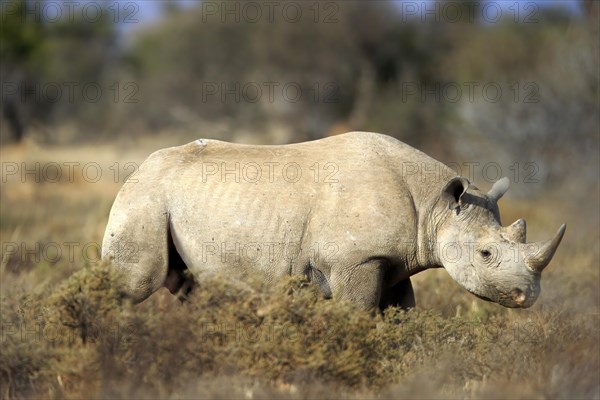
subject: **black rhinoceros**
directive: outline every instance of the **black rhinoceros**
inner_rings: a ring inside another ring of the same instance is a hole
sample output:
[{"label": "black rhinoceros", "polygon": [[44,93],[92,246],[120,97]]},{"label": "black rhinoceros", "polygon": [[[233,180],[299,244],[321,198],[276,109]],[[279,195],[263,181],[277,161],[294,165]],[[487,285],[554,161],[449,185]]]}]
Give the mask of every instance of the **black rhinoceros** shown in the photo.
[{"label": "black rhinoceros", "polygon": [[561,226],[552,240],[525,244],[525,224],[522,219],[507,227],[501,226],[497,203],[508,187],[508,178],[498,180],[486,194],[446,166],[396,139],[376,133],[352,132],[311,142],[276,146],[242,145],[213,140],[198,140],[182,146],[160,150],[152,154],[126,182],[114,202],[103,242],[102,256],[124,271],[130,296],[136,301],[142,301],[164,285],[173,293],[190,290],[194,279],[201,279],[203,273],[223,271],[234,277],[258,274],[270,282],[286,275],[307,275],[330,297],[351,301],[366,309],[396,305],[409,308],[416,303],[409,277],[428,268],[444,267],[456,282],[475,295],[508,307],[530,307],[540,294],[540,277],[563,237],[565,225]]}]

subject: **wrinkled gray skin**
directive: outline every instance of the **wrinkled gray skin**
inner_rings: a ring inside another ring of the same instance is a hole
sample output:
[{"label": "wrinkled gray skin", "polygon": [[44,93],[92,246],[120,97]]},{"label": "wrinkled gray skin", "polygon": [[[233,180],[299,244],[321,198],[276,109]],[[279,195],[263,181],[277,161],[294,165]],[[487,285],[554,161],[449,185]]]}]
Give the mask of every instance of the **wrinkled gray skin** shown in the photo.
[{"label": "wrinkled gray skin", "polygon": [[126,182],[114,202],[104,237],[102,255],[126,273],[130,297],[140,302],[165,285],[173,294],[186,295],[204,274],[220,271],[236,278],[256,274],[271,282],[287,275],[306,275],[319,286],[327,297],[351,301],[366,309],[383,308],[392,305],[408,308],[416,305],[409,277],[428,268],[444,267],[456,282],[475,295],[508,307],[530,307],[540,294],[540,273],[550,261],[564,233],[564,224],[550,241],[525,244],[525,224],[522,219],[507,227],[501,227],[497,201],[508,188],[508,178],[500,179],[487,195],[435,159],[393,138],[375,133],[352,132],[311,142],[280,146],[241,145],[212,140],[202,140],[154,152]]}]

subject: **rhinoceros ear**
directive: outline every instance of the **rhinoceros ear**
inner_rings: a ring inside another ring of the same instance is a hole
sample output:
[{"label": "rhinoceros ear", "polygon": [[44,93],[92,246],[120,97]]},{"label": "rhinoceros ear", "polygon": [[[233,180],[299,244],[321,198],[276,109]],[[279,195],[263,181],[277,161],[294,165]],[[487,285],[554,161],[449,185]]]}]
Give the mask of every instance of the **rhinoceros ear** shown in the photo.
[{"label": "rhinoceros ear", "polygon": [[446,184],[442,190],[441,196],[443,201],[447,202],[449,209],[456,209],[460,204],[460,199],[467,190],[469,186],[469,181],[463,177],[458,176],[450,179]]},{"label": "rhinoceros ear", "polygon": [[487,195],[492,201],[496,202],[505,194],[509,187],[510,180],[506,177],[504,177],[497,181],[496,181],[490,190]]}]

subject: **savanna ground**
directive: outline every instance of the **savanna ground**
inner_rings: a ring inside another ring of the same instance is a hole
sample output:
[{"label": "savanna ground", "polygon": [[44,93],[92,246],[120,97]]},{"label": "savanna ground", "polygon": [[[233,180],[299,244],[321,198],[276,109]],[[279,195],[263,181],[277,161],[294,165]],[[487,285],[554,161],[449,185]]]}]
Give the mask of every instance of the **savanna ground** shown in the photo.
[{"label": "savanna ground", "polygon": [[[600,398],[600,333],[598,187],[574,190],[566,184],[524,201],[507,194],[500,204],[504,224],[523,216],[528,222],[528,240],[540,240],[551,236],[562,221],[568,224],[567,234],[542,280],[542,294],[532,309],[512,310],[479,300],[456,285],[443,270],[425,271],[414,279],[418,308],[406,314],[394,309],[374,318],[347,304],[323,300],[313,287],[298,278],[267,288],[257,282],[240,282],[225,276],[201,280],[189,303],[181,305],[165,288],[135,308],[123,300],[117,272],[96,260],[112,201],[129,170],[127,162],[139,163],[154,149],[187,141],[173,135],[147,141],[125,140],[112,144],[88,144],[61,146],[37,146],[33,141],[1,148],[2,166],[0,232],[2,245],[0,394],[5,398],[392,398]],[[50,162],[59,164],[64,174],[58,179]],[[24,167],[34,171],[38,162],[39,170],[21,177]]]}]

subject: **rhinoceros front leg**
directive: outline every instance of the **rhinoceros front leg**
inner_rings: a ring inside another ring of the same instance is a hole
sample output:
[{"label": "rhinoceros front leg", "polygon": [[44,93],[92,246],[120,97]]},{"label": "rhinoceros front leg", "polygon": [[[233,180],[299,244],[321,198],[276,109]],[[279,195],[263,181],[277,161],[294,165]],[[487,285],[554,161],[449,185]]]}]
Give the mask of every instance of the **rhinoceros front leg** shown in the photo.
[{"label": "rhinoceros front leg", "polygon": [[333,297],[335,299],[349,301],[366,310],[376,310],[379,305],[381,295],[385,264],[384,260],[376,259],[353,265],[332,269],[330,281]]},{"label": "rhinoceros front leg", "polygon": [[383,310],[391,306],[401,307],[402,309],[407,310],[415,307],[416,303],[414,293],[410,279],[408,278],[399,282],[395,285],[384,290],[382,294],[379,306],[381,310]]}]

